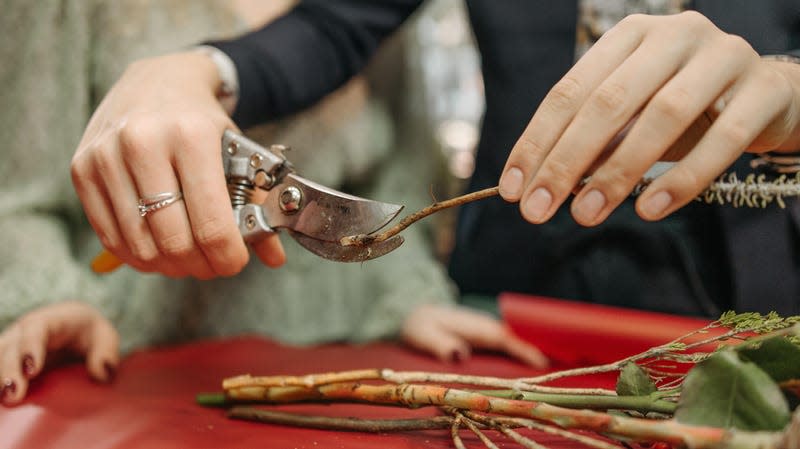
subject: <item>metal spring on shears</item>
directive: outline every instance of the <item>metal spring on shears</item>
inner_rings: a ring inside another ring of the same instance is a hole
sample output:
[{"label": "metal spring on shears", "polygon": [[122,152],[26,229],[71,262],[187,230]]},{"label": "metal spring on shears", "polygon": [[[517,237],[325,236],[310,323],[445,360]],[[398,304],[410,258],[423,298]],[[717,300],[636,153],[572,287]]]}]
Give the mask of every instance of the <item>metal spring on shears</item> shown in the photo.
[{"label": "metal spring on shears", "polygon": [[251,202],[254,191],[254,185],[246,179],[233,179],[228,181],[228,190],[231,201],[232,207],[243,206]]}]

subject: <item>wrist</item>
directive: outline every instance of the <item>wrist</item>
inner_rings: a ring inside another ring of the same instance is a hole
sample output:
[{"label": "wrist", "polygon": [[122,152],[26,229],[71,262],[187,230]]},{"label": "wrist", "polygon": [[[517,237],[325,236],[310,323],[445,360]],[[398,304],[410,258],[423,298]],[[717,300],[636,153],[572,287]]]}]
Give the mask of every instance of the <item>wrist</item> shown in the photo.
[{"label": "wrist", "polygon": [[198,45],[191,50],[193,52],[204,57],[206,61],[210,63],[210,69],[213,73],[214,79],[214,91],[217,98],[220,102],[227,113],[231,115],[235,109],[239,96],[239,87],[237,70],[235,65],[228,55],[215,47],[207,45]]}]

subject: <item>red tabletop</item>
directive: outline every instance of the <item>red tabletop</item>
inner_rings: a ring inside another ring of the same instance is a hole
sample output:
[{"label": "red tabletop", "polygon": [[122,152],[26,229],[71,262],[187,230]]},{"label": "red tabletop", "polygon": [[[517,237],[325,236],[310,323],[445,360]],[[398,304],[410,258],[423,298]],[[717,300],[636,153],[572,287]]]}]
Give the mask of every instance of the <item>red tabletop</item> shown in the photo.
[{"label": "red tabletop", "polygon": [[[478,354],[466,363],[455,365],[440,363],[427,356],[397,345],[381,343],[360,346],[335,344],[312,347],[288,347],[253,335],[229,339],[197,342],[168,348],[158,348],[132,353],[122,363],[113,385],[99,385],[89,380],[82,364],[69,365],[46,373],[32,385],[29,396],[22,405],[9,409],[0,409],[0,448],[185,448],[364,448],[453,447],[448,431],[426,431],[379,435],[292,428],[226,419],[222,410],[195,405],[194,398],[198,392],[219,391],[222,378],[247,373],[255,375],[298,374],[367,368],[453,372],[509,377],[532,376],[540,373],[497,354]],[[574,365],[576,360],[608,361],[599,356],[586,357],[587,347],[594,347],[594,353],[600,345],[573,338],[576,330],[561,324],[550,329],[542,326],[562,319],[564,309],[575,321],[594,321],[599,310],[591,306],[563,303],[563,311],[546,299],[512,296],[503,298],[502,308],[511,327],[522,335],[539,335],[544,329],[547,333],[546,350],[557,350],[558,369]],[[280,410],[333,416],[390,417],[429,416],[437,412],[432,409],[411,410],[361,405],[283,405]],[[650,325],[673,323],[674,337],[705,322],[647,313]],[[567,385],[612,387],[613,378],[569,379]],[[573,447],[571,443],[531,432],[543,443],[553,448]],[[466,430],[462,435],[469,447],[483,447]],[[542,316],[542,303],[550,307],[551,317]],[[631,311],[615,310],[619,319]],[[642,328],[638,335],[647,336],[648,328]],[[600,329],[594,329],[595,337],[602,337]]]}]

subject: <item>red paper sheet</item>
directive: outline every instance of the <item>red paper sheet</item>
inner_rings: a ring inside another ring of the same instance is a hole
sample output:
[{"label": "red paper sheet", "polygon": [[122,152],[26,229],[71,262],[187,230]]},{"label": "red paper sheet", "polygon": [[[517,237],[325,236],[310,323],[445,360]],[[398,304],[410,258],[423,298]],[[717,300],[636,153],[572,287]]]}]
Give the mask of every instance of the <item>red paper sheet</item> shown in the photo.
[{"label": "red paper sheet", "polygon": [[[665,343],[706,326],[711,320],[593,304],[511,293],[506,293],[499,296],[501,315],[514,332],[526,340],[535,344],[552,359],[571,365],[591,365],[612,362]],[[693,341],[722,332],[713,330],[708,333],[698,335],[687,341]]]},{"label": "red paper sheet", "polygon": [[[403,347],[389,344],[351,345],[331,345],[303,348],[283,346],[259,337],[243,337],[216,341],[208,341],[135,353],[124,360],[113,385],[99,385],[89,381],[82,365],[76,364],[48,372],[35,381],[25,404],[9,409],[0,407],[0,448],[81,448],[85,449],[208,448],[377,448],[386,449],[419,447],[450,448],[452,444],[447,431],[410,432],[378,435],[301,429],[225,419],[222,411],[194,405],[196,393],[219,390],[222,378],[247,372],[254,375],[299,374],[354,369],[384,367],[399,370],[421,370],[512,377],[542,374],[497,354],[479,354],[462,365],[444,364]],[[598,309],[588,305],[508,295],[502,298],[501,305],[511,327],[563,361],[553,368],[571,367],[578,361],[614,358],[671,337],[704,323],[672,317]],[[410,410],[359,405],[294,405],[279,408],[290,411],[337,416],[386,417],[427,416],[437,412],[431,409]],[[574,386],[613,387],[613,377],[572,379],[565,383]],[[574,443],[544,434],[528,432],[548,447],[555,449],[577,447]],[[462,432],[468,447],[483,447],[469,432]],[[517,447],[507,441],[503,447]]]}]

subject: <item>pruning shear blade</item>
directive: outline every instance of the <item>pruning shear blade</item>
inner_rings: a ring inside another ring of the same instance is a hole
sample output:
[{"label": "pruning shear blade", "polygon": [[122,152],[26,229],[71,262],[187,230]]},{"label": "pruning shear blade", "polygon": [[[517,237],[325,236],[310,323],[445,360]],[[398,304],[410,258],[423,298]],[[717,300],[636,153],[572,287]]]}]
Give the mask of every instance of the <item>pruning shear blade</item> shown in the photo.
[{"label": "pruning shear blade", "polygon": [[378,243],[374,243],[363,246],[344,246],[337,242],[330,242],[318,240],[304,235],[300,233],[289,230],[289,234],[302,246],[311,252],[323,258],[339,262],[361,262],[380,257],[392,251],[401,245],[404,241],[403,236],[396,236]]},{"label": "pruning shear blade", "polygon": [[[397,216],[403,208],[402,206],[370,200],[337,191],[291,173],[285,176],[281,184],[270,190],[262,206],[265,210],[270,227],[277,229],[284,228],[302,246],[318,256],[331,260],[343,262],[357,262],[369,260],[384,255],[400,246],[403,242],[402,238],[389,240],[371,245],[359,247],[341,245],[340,241],[342,237],[360,234],[370,234],[383,228]],[[287,213],[285,203],[290,194],[299,199],[296,210]]]}]

